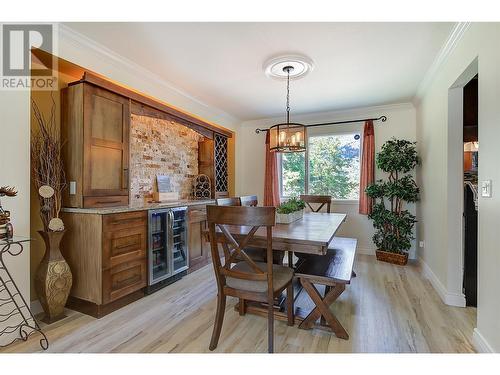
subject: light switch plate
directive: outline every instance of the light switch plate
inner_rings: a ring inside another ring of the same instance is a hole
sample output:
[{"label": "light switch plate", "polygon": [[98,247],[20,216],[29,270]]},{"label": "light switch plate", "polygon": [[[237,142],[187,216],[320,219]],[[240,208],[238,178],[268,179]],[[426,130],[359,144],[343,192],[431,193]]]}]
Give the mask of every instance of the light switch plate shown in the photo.
[{"label": "light switch plate", "polygon": [[71,195],[75,195],[76,193],[76,181],[70,181],[69,186],[69,194]]},{"label": "light switch plate", "polygon": [[490,198],[492,195],[492,181],[490,180],[485,180],[481,182],[481,196],[483,197]]},{"label": "light switch plate", "polygon": [[424,248],[425,246],[425,241],[421,240],[420,242],[419,240],[419,246],[420,248]]}]

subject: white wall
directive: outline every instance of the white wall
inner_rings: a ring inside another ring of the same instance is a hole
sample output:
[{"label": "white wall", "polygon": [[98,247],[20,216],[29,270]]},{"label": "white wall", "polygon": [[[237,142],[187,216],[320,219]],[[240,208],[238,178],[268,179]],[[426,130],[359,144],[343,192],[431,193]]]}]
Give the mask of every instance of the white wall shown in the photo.
[{"label": "white wall", "polygon": [[[177,90],[151,73],[146,71],[137,64],[133,63],[67,28],[59,26],[58,56],[69,61],[103,75],[115,81],[147,94],[207,120],[232,130],[236,128],[239,121],[223,112],[207,106],[193,98]],[[0,185],[12,185],[19,189],[19,195],[15,198],[5,198],[3,201],[5,208],[11,210],[16,234],[29,236],[30,204],[30,166],[29,162],[30,138],[30,95],[28,91],[22,92],[0,91],[0,111],[2,118],[0,124]],[[13,276],[20,287],[22,293],[26,300],[30,301],[29,284],[29,246],[23,255],[9,262]]]},{"label": "white wall", "polygon": [[[19,194],[15,197],[2,197],[2,206],[11,212],[11,220],[14,227],[14,235],[30,237],[30,163],[30,132],[29,127],[30,105],[30,97],[29,92],[21,91],[14,92],[0,91],[0,112],[1,116],[0,127],[0,186],[10,185],[16,188]],[[29,302],[30,280],[29,264],[30,258],[29,252],[31,247],[27,243],[22,254],[14,258],[7,254],[4,258],[11,273],[22,294]]]},{"label": "white wall", "polygon": [[[454,294],[456,286],[456,275],[451,275],[457,270],[448,266],[456,260],[454,255],[461,251],[454,242],[448,241],[447,231],[449,221],[447,215],[448,207],[460,204],[452,192],[457,188],[449,184],[448,174],[455,172],[450,169],[450,155],[453,155],[452,145],[448,142],[454,129],[448,124],[454,122],[448,118],[448,99],[449,89],[477,57],[478,61],[479,83],[479,133],[480,155],[479,180],[493,179],[493,186],[500,181],[498,142],[500,135],[499,123],[500,119],[500,51],[498,47],[500,36],[500,23],[478,23],[470,26],[441,67],[423,95],[417,107],[417,136],[420,154],[423,158],[423,167],[419,170],[418,179],[425,188],[419,206],[419,214],[421,221],[419,228],[419,239],[425,239],[426,246],[421,255],[426,265],[448,292]],[[478,293],[477,326],[474,337],[477,349],[500,351],[500,297],[498,290],[500,283],[500,253],[498,249],[498,231],[500,207],[500,194],[494,189],[492,198],[479,198]]]},{"label": "white wall", "polygon": [[[386,115],[388,119],[385,123],[375,122],[375,140],[376,152],[378,152],[384,142],[392,137],[403,138],[412,141],[416,140],[416,113],[412,103],[401,104],[313,114],[298,116],[293,116],[292,120],[308,124],[313,123],[348,120],[356,118],[368,118]],[[276,118],[244,122],[239,126],[237,140],[236,189],[237,195],[258,194],[259,201],[263,201],[265,161],[265,133],[255,134],[255,128],[267,128],[284,118]],[[365,253],[374,253],[375,248],[371,239],[374,232],[371,221],[365,216],[358,213],[358,205],[350,203],[335,203],[331,211],[347,213],[348,217],[347,221],[341,228],[339,235],[358,238],[359,251]],[[362,123],[347,125],[332,125],[331,128],[341,131],[348,130],[358,130],[362,128]],[[376,179],[383,178],[383,173],[377,170]],[[415,257],[415,240],[411,252],[411,256]],[[415,205],[409,207],[411,212],[415,213]]]}]

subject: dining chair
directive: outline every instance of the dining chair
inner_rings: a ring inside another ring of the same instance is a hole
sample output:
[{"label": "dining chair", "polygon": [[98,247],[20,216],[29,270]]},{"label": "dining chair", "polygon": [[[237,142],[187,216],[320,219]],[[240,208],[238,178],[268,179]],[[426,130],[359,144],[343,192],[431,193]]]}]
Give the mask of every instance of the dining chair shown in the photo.
[{"label": "dining chair", "polygon": [[[265,249],[259,248],[247,248],[245,250],[250,257],[255,261],[266,261],[266,253]],[[233,197],[231,198],[222,198],[216,199],[217,206],[241,206],[243,205],[240,197]],[[245,199],[245,203],[249,202]],[[257,196],[252,196],[255,197],[257,200]],[[245,204],[246,207],[249,204]],[[238,260],[242,260],[239,257]]]},{"label": "dining chair", "polygon": [[[326,203],[327,209],[326,213],[330,213],[331,209],[331,207],[332,197],[328,195],[300,195],[300,199],[306,203],[306,205],[310,208],[312,212],[320,212],[320,211],[325,205]],[[313,204],[320,204],[314,208],[310,205]]]},{"label": "dining chair", "polygon": [[216,199],[216,202],[217,206],[241,206],[240,198],[238,197],[230,197],[226,198],[220,198]]},{"label": "dining chair", "polygon": [[251,195],[247,196],[241,196],[240,198],[241,206],[257,206],[258,204],[258,197],[255,195]]},{"label": "dining chair", "polygon": [[[285,266],[272,264],[272,233],[275,222],[275,207],[239,207],[207,206],[207,218],[213,263],[218,290],[216,316],[209,349],[214,350],[218,344],[224,317],[226,301],[226,296],[232,296],[240,299],[239,312],[244,316],[246,307],[245,300],[268,303],[268,352],[273,353],[274,333],[274,298],[278,296],[286,289],[287,309],[287,322],[291,327],[294,323],[293,306],[293,270]],[[267,262],[255,262],[246,253],[245,246],[253,237],[260,227],[266,228],[266,242]],[[241,234],[242,239],[238,242],[231,234],[230,229]],[[218,242],[222,245],[224,256],[223,261],[218,250]],[[244,260],[236,263],[236,257],[240,257]]]}]

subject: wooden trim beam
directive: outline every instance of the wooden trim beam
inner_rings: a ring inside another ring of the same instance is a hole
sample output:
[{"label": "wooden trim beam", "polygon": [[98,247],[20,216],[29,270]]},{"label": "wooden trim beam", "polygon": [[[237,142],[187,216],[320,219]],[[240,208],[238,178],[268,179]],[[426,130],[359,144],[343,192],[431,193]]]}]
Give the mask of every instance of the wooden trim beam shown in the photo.
[{"label": "wooden trim beam", "polygon": [[169,121],[173,121],[189,128],[197,132],[202,135],[206,138],[213,139],[214,137],[214,132],[210,130],[205,127],[195,124],[191,122],[171,115],[167,113],[140,103],[135,101],[131,101],[131,114],[150,117],[164,120]]},{"label": "wooden trim beam", "polygon": [[[165,113],[173,117],[177,121],[182,122],[185,126],[187,122],[192,124],[191,128],[199,132],[199,127],[206,129],[209,131],[217,133],[229,138],[232,138],[232,132],[228,130],[219,127],[213,124],[198,118],[159,101],[155,99],[129,89],[119,85],[90,72],[86,71],[81,80],[74,83],[86,82],[111,91],[131,99],[133,101],[144,105]],[[198,129],[194,129],[194,125],[198,125]]]}]

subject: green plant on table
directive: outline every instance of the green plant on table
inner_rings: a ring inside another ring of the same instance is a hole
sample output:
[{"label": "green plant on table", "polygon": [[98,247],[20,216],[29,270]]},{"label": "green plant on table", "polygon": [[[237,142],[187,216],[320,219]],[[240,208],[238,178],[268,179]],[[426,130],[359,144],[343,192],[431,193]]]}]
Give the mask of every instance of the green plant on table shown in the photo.
[{"label": "green plant on table", "polygon": [[305,208],[305,203],[301,200],[297,198],[293,197],[295,198],[290,198],[288,201],[281,203],[279,207],[277,208],[276,212],[280,214],[289,214],[294,212],[299,211]]},{"label": "green plant on table", "polygon": [[419,163],[419,159],[416,149],[416,143],[405,140],[400,140],[393,138],[383,145],[381,151],[377,154],[376,163],[377,167],[389,175],[386,181],[380,180],[368,186],[365,191],[374,201],[372,213],[368,217],[373,220],[373,224],[376,232],[372,239],[379,250],[401,254],[407,253],[411,246],[411,242],[414,238],[412,231],[417,218],[404,208],[404,202],[411,203],[418,201],[419,197],[419,188],[410,173]]}]

